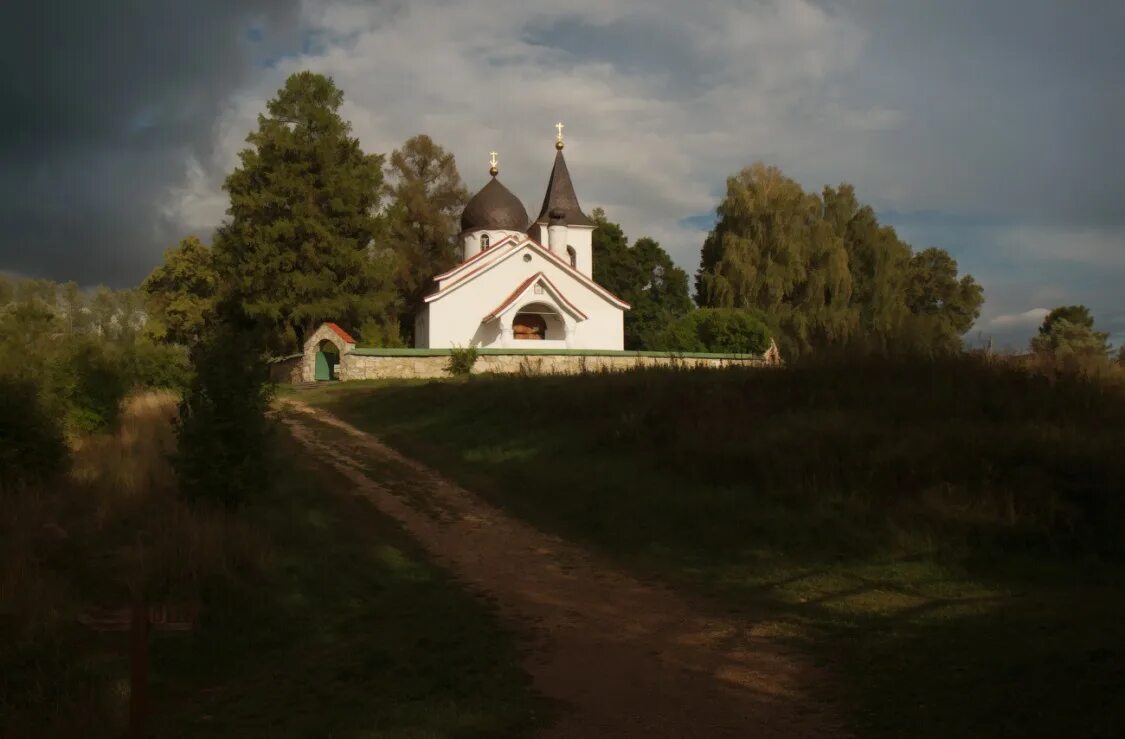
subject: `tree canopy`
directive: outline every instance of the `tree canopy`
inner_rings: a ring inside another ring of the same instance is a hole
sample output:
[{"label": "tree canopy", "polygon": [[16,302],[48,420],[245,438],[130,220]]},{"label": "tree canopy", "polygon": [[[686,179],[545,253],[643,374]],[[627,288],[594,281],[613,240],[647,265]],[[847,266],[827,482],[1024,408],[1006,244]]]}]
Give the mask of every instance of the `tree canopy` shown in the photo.
[{"label": "tree canopy", "polygon": [[386,212],[386,242],[398,256],[394,283],[403,300],[400,320],[404,337],[412,336],[414,315],[421,305],[432,277],[454,266],[459,260],[459,245],[456,238],[459,230],[459,217],[470,196],[460,177],[453,154],[446,151],[425,134],[419,134],[409,139],[392,153],[386,171],[389,202]]},{"label": "tree canopy", "polygon": [[917,254],[888,227],[880,225],[872,209],[859,203],[850,184],[825,188],[821,196],[808,192],[778,169],[758,163],[727,179],[727,193],[717,208],[718,222],[705,241],[696,278],[696,301],[702,306],[759,310],[780,328],[784,352],[791,356],[833,345],[854,344],[886,349],[891,347],[936,350],[960,347],[960,337],[977,318],[984,295],[971,276],[958,277],[956,262],[944,251],[931,248]]},{"label": "tree canopy", "polygon": [[157,340],[189,346],[197,341],[213,311],[219,283],[219,279],[211,249],[194,236],[190,236],[165,252],[163,264],[154,269],[141,285],[141,290],[145,296],[147,319],[145,326],[146,333]]},{"label": "tree canopy", "polygon": [[653,238],[641,237],[631,248],[620,226],[608,220],[603,210],[599,208],[591,213],[597,227],[593,234],[593,276],[596,281],[629,303],[632,307],[624,316],[625,349],[659,349],[666,327],[691,311],[692,304],[688,289],[688,275],[673,263],[666,251]]},{"label": "tree canopy", "polygon": [[294,350],[322,320],[335,320],[354,329],[369,320],[394,315],[396,300],[392,281],[393,259],[372,249],[378,226],[377,214],[383,183],[383,156],[364,153],[339,113],[344,96],[330,78],[305,71],[290,76],[246,140],[251,146],[240,153],[240,164],[223,185],[230,196],[229,219],[219,228],[214,245],[217,265],[225,285],[246,315],[269,329],[272,350]]},{"label": "tree canopy", "polygon": [[1037,334],[1031,339],[1030,346],[1032,352],[1037,358],[1071,370],[1097,370],[1108,366],[1110,351],[1108,333],[1096,331],[1094,327],[1094,319],[1085,305],[1069,305],[1058,307],[1049,312],[1042,323]]}]

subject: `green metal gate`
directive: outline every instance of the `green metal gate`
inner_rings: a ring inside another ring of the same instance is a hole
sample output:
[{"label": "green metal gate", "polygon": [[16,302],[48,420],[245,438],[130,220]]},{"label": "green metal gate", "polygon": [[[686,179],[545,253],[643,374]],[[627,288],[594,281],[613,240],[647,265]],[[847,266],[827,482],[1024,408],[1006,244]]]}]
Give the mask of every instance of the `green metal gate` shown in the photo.
[{"label": "green metal gate", "polygon": [[334,379],[333,364],[330,360],[329,356],[323,351],[317,351],[315,359],[315,372],[314,376],[316,381],[325,381]]}]

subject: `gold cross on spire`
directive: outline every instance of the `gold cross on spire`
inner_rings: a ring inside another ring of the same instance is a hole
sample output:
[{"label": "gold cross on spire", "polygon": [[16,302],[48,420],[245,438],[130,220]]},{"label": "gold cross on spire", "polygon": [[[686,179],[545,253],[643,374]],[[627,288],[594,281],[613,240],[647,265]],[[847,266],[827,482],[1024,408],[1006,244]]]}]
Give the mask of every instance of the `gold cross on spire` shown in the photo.
[{"label": "gold cross on spire", "polygon": [[498,156],[497,152],[493,151],[490,154],[490,174],[494,176],[498,174]]},{"label": "gold cross on spire", "polygon": [[559,122],[554,125],[557,130],[556,148],[561,150],[564,146],[563,133],[564,123]]}]

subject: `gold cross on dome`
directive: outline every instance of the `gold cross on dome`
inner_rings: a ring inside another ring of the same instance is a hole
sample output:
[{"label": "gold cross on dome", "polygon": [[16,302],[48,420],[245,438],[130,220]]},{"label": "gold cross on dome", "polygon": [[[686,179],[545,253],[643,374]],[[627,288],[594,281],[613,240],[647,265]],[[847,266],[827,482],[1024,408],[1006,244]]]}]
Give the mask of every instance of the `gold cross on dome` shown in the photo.
[{"label": "gold cross on dome", "polygon": [[490,167],[496,168],[498,162],[498,153],[493,150],[490,154]]},{"label": "gold cross on dome", "polygon": [[557,131],[557,141],[563,141],[563,132],[564,124],[559,122],[555,124]]}]

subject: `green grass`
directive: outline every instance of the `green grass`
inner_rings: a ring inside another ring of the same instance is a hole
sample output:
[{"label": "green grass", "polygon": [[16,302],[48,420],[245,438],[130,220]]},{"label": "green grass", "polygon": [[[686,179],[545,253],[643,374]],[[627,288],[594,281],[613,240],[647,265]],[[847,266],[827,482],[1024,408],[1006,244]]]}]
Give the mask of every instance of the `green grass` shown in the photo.
[{"label": "green grass", "polygon": [[791,641],[834,666],[839,695],[862,736],[1113,736],[1125,733],[1125,703],[1118,699],[1125,675],[1125,570],[1120,563],[1120,503],[1125,404],[1117,390],[1076,381],[1032,377],[1007,368],[957,363],[943,365],[676,372],[660,371],[576,377],[477,377],[469,381],[349,383],[301,395],[438,468],[539,527],[598,548],[634,571],[712,596],[729,609],[768,619],[775,637]]}]

